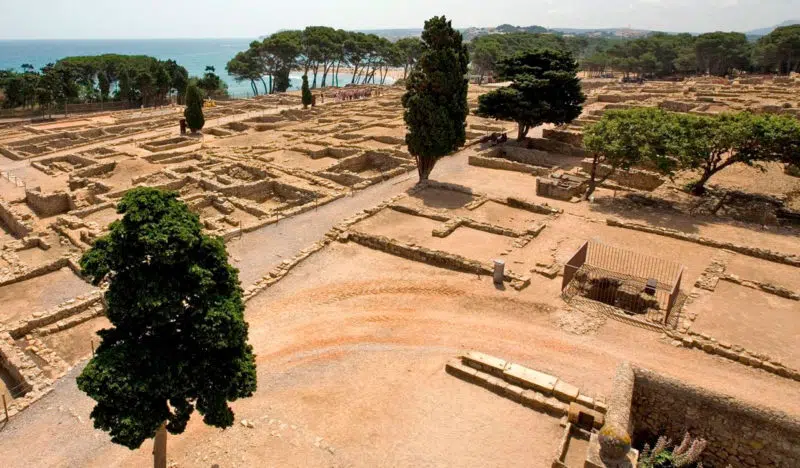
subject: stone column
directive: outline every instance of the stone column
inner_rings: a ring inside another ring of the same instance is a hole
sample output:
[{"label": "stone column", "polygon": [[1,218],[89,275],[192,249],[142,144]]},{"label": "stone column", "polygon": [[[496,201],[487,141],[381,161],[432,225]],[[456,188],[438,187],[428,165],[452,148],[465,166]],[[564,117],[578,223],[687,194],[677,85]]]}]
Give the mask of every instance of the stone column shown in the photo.
[{"label": "stone column", "polygon": [[494,260],[494,272],[493,277],[494,283],[499,285],[503,284],[504,278],[504,270],[505,262],[502,260]]}]

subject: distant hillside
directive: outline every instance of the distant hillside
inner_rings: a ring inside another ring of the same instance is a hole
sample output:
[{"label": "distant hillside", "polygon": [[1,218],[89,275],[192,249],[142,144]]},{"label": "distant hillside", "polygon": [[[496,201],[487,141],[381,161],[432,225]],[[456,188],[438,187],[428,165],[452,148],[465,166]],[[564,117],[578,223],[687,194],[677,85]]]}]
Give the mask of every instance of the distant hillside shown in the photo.
[{"label": "distant hillside", "polygon": [[[495,27],[472,27],[460,29],[466,41],[470,41],[476,37],[491,34],[501,34],[517,32],[547,33],[580,36],[595,37],[634,38],[645,37],[656,31],[631,28],[597,28],[593,29],[587,28],[546,28],[538,25],[522,26],[516,26],[509,24],[503,24]],[[359,32],[373,34],[394,41],[407,37],[419,37],[422,32],[422,28],[398,28],[394,29],[384,29],[360,30]],[[753,40],[768,34],[778,27],[800,24],[800,20],[789,20],[771,27],[759,28],[744,33]]]},{"label": "distant hillside", "polygon": [[364,30],[359,30],[356,32],[361,32],[367,34],[372,34],[394,41],[407,37],[420,37],[422,30],[421,28],[399,28],[397,29],[386,29]]}]

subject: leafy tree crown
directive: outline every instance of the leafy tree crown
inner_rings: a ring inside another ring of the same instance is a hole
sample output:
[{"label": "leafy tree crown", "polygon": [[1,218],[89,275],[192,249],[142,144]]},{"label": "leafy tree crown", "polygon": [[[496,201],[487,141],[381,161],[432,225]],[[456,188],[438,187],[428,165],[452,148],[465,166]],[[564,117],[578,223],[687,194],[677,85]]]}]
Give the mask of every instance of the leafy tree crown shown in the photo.
[{"label": "leafy tree crown", "polygon": [[248,326],[243,317],[244,308],[237,270],[229,264],[222,239],[203,235],[199,220],[174,193],[150,188],[137,188],[128,192],[117,206],[123,218],[111,224],[110,233],[99,239],[80,261],[84,273],[96,284],[108,280],[107,315],[114,328],[99,331],[102,341],[94,356],[77,379],[78,387],[98,402],[91,413],[95,427],[110,432],[112,441],[134,449],[153,436],[164,422],[174,435],[183,432],[192,412],[197,409],[206,424],[223,428],[233,425],[234,415],[227,402],[252,395],[256,388],[255,364],[251,346],[247,342]]}]

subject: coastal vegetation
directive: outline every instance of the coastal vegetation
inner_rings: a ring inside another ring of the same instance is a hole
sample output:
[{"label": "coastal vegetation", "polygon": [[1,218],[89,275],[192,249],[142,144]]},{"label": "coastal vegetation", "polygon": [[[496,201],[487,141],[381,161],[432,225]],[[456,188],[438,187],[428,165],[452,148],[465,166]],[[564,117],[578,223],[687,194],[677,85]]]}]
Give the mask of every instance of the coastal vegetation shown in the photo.
[{"label": "coastal vegetation", "polygon": [[384,84],[390,67],[404,67],[404,77],[414,69],[420,57],[421,43],[419,38],[405,38],[393,43],[387,39],[370,34],[340,30],[322,26],[312,26],[300,31],[283,31],[273,34],[262,41],[253,41],[247,50],[237,53],[226,65],[227,72],[240,82],[249,81],[255,96],[263,89],[263,94],[286,91],[289,86],[289,73],[294,69],[309,77],[310,88],[330,86],[342,86],[348,83],[339,79],[343,68],[349,68],[349,83],[361,83]]},{"label": "coastal vegetation", "polygon": [[190,78],[187,69],[172,60],[161,60],[148,56],[138,55],[134,56],[113,54],[94,56],[79,56],[63,58],[38,70],[29,64],[22,64],[20,72],[11,70],[0,71],[0,84],[4,97],[1,105],[6,108],[39,108],[43,114],[51,113],[56,107],[63,109],[65,104],[99,103],[113,101],[126,101],[131,105],[155,106],[167,104],[169,97],[175,97],[178,103],[184,103],[184,93],[190,81],[194,81],[212,97],[225,91],[225,84],[211,66],[203,77]]}]

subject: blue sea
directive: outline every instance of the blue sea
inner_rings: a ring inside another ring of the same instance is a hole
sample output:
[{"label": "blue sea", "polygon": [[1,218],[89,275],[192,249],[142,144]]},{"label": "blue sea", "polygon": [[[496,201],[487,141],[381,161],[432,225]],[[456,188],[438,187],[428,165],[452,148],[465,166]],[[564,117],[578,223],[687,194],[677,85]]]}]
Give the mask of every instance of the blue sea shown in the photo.
[{"label": "blue sea", "polygon": [[[245,38],[232,38],[230,39],[154,39],[132,40],[117,39],[109,40],[0,40],[0,69],[13,69],[19,71],[22,64],[29,63],[38,69],[63,57],[112,53],[131,55],[148,55],[163,60],[172,59],[186,68],[191,76],[202,76],[206,66],[214,66],[217,72],[228,84],[230,94],[236,97],[245,97],[252,94],[249,81],[238,83],[225,71],[225,65],[238,52],[247,49],[253,39]],[[292,82],[292,89],[299,89],[301,80],[299,75],[290,75]],[[340,74],[339,78],[342,83],[350,82],[350,75]],[[259,82],[259,93],[264,90]]]}]

